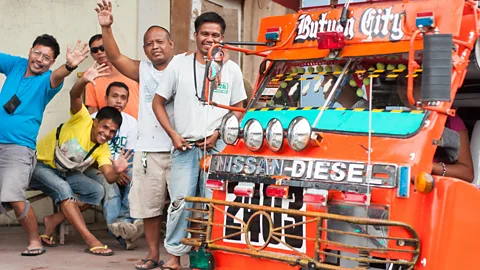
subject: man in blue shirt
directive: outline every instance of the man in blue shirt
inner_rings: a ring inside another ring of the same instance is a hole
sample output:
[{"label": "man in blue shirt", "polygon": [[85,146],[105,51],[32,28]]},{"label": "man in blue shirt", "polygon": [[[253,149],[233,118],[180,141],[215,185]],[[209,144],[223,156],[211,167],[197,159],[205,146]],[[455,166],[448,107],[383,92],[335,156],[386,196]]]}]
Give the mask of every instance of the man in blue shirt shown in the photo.
[{"label": "man in blue shirt", "polygon": [[38,233],[38,226],[34,212],[26,199],[25,191],[28,186],[36,161],[36,140],[46,106],[50,101],[62,88],[64,80],[88,55],[87,44],[78,41],[73,51],[67,45],[66,63],[53,71],[49,71],[61,51],[55,37],[45,34],[36,38],[29,52],[28,59],[0,53],[0,72],[6,76],[6,80],[0,92],[0,119],[1,126],[0,131],[0,211],[5,212],[1,203],[10,203],[16,216],[29,238],[29,245],[22,255],[27,256],[36,256],[44,253],[45,251]]}]

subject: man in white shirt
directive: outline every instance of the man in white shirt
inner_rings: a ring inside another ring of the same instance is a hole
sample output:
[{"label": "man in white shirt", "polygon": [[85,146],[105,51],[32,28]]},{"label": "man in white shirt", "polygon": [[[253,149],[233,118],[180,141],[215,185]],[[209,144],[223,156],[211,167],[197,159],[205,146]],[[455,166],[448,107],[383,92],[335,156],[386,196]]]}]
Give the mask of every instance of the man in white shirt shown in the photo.
[{"label": "man in white shirt", "polygon": [[[202,95],[205,70],[205,58],[211,45],[222,41],[226,26],[224,19],[215,12],[207,12],[199,16],[195,22],[195,37],[197,45],[197,51],[192,54],[177,55],[170,63],[165,70],[163,79],[157,89],[153,104],[153,108],[158,119],[172,140],[175,149],[172,155],[172,179],[176,179],[169,186],[169,194],[173,202],[168,209],[167,231],[164,245],[169,255],[169,259],[162,268],[181,269],[180,257],[189,251],[191,247],[181,244],[181,240],[187,236],[185,229],[188,225],[187,218],[191,215],[185,208],[191,208],[191,203],[184,203],[184,197],[197,195],[197,187],[200,191],[200,196],[208,197],[204,185],[204,177],[199,167],[200,161],[205,152],[210,153],[222,151],[225,145],[219,138],[218,130],[221,120],[228,110],[205,105],[201,100]],[[216,103],[236,107],[243,107],[243,101],[247,98],[243,82],[243,76],[239,66],[230,60],[224,64],[221,74],[221,81],[213,92],[213,99]],[[172,125],[168,113],[166,101],[173,98],[175,118]]]},{"label": "man in white shirt", "polygon": [[[130,211],[128,197],[130,190],[131,170],[122,173],[116,183],[109,184],[104,178],[102,174],[98,174],[98,170],[94,169],[90,169],[85,172],[86,175],[102,184],[105,190],[105,196],[103,202],[103,211],[108,226],[109,232],[115,236],[125,249],[132,249],[136,246],[135,242],[143,233],[143,222],[140,220],[135,220],[130,217]],[[120,111],[123,119],[121,127],[114,136],[108,143],[113,159],[116,160],[121,153],[122,149],[130,150],[134,150],[137,139],[138,128],[136,119],[124,111],[129,99],[129,89],[127,85],[122,82],[115,81],[109,84],[106,89],[106,106],[113,107]],[[91,115],[94,119],[97,113]]]},{"label": "man in white shirt", "polygon": [[[159,26],[152,26],[145,32],[143,46],[145,54],[150,61],[140,61],[131,59],[121,54],[113,35],[111,26],[113,22],[112,4],[110,0],[98,3],[96,10],[98,14],[99,23],[101,27],[103,40],[108,59],[120,72],[131,79],[140,83],[138,125],[139,129],[133,165],[133,175],[129,199],[131,216],[135,218],[143,218],[144,224],[146,241],[149,248],[149,253],[146,258],[135,265],[136,269],[151,269],[159,266],[160,229],[166,193],[166,184],[170,178],[171,154],[172,142],[154,115],[152,108],[152,101],[158,85],[162,79],[164,70],[173,58],[173,42],[168,31],[164,28]],[[167,106],[167,113],[173,118],[173,104]]]}]

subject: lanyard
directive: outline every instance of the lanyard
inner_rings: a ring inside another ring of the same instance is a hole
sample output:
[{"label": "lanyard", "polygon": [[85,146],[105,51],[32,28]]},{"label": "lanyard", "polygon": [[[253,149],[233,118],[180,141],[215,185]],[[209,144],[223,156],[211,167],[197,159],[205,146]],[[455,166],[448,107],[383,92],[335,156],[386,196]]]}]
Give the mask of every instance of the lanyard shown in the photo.
[{"label": "lanyard", "polygon": [[198,95],[197,81],[196,72],[196,53],[194,53],[193,58],[193,68],[194,78],[195,94],[196,98],[197,96],[198,101],[203,103],[205,100],[204,96],[204,92],[203,90],[200,98]]}]

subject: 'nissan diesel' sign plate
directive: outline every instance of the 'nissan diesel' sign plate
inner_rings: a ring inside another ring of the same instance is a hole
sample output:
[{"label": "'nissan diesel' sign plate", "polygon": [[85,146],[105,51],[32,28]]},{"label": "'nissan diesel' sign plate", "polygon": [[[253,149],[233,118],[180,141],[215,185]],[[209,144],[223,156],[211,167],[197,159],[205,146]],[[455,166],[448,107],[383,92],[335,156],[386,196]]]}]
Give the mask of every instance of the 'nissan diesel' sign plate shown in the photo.
[{"label": "'nissan diesel' sign plate", "polygon": [[[342,184],[349,184],[379,186],[393,189],[396,185],[397,171],[397,165],[389,164],[380,164],[376,163],[369,166],[364,163],[329,160],[307,159],[284,159],[269,157],[258,157],[231,155],[213,155],[210,167],[210,173],[255,176],[284,176],[289,179],[296,180],[327,182]],[[369,184],[367,179],[370,179]]]}]

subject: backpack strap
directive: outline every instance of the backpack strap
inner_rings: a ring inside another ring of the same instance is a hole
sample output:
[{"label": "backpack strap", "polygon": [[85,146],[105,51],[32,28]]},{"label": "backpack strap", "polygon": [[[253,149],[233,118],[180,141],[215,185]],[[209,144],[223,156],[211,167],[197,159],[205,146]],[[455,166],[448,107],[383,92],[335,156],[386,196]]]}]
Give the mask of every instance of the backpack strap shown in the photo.
[{"label": "backpack strap", "polygon": [[100,145],[97,143],[87,154],[84,158],[83,161],[87,160],[91,155]]},{"label": "backpack strap", "polygon": [[58,145],[59,136],[61,131],[61,129],[63,125],[63,123],[59,125],[56,131],[56,139]]}]

